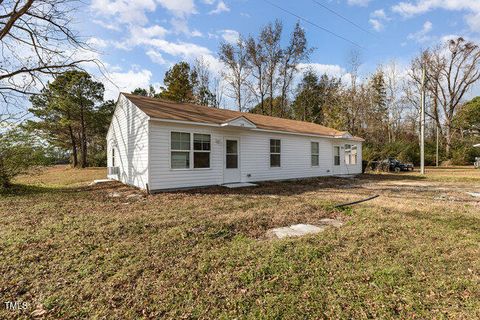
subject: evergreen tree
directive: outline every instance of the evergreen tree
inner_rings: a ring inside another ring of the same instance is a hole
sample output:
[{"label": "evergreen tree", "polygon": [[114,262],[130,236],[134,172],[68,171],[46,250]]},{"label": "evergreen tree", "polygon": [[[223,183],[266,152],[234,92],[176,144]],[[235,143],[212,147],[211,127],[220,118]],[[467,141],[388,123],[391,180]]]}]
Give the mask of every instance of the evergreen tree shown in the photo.
[{"label": "evergreen tree", "polygon": [[194,95],[193,91],[195,83],[197,82],[197,78],[196,73],[192,73],[190,66],[187,62],[180,62],[176,64],[166,72],[164,80],[164,84],[166,85],[166,89],[160,93],[160,97],[171,101],[180,102],[194,102]]},{"label": "evergreen tree", "polygon": [[44,133],[46,140],[59,147],[71,149],[74,167],[79,165],[78,152],[81,155],[80,164],[83,168],[88,166],[88,144],[90,139],[90,135],[96,130],[95,123],[92,119],[98,118],[98,103],[103,102],[104,87],[102,83],[94,81],[88,73],[76,70],[66,72],[58,77],[52,82],[48,84],[41,94],[31,98],[32,106],[29,111],[40,120],[38,121],[30,121],[27,126],[32,129],[36,129]]}]

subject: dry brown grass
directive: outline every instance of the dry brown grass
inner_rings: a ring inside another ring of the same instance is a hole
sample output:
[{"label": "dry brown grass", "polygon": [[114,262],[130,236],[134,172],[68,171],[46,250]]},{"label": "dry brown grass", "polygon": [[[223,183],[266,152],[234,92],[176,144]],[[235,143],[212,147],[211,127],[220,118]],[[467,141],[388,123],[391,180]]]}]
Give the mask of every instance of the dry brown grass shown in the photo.
[{"label": "dry brown grass", "polygon": [[[95,178],[103,178],[104,169],[82,170],[50,168],[37,177],[21,177],[15,190],[0,196],[0,212],[3,223],[0,229],[0,277],[0,302],[13,300],[29,302],[29,309],[22,312],[0,310],[0,318],[26,317],[40,304],[47,312],[45,318],[251,318],[480,318],[480,199],[467,195],[467,191],[480,192],[480,172],[469,168],[431,170],[425,179],[416,173],[367,175],[354,179],[324,178],[284,182],[265,183],[255,188],[229,190],[221,187],[166,193],[148,196],[132,188],[115,183],[92,186],[85,185]],[[323,217],[337,217],[347,222],[341,229],[330,229],[319,235],[283,240],[263,240],[266,229],[297,223],[315,223]],[[343,210],[334,209],[334,204],[359,199],[372,194],[380,194],[380,198]],[[123,195],[119,199],[109,196],[114,191]]]}]

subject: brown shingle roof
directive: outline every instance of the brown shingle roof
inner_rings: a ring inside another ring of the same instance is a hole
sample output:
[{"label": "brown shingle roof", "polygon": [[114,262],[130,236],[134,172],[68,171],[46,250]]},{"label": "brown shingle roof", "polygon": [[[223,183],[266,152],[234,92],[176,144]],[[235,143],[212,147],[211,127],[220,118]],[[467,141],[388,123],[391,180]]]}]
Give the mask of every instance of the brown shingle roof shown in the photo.
[{"label": "brown shingle roof", "polygon": [[[258,129],[296,133],[329,136],[342,136],[344,132],[313,123],[293,120],[274,117],[250,113],[241,112],[225,109],[219,109],[187,103],[178,103],[155,98],[145,97],[126,93],[122,93],[124,96],[150,117],[158,119],[185,121],[210,124],[217,124],[219,125],[239,117],[243,117],[254,123]],[[364,140],[354,136],[353,140]]]}]

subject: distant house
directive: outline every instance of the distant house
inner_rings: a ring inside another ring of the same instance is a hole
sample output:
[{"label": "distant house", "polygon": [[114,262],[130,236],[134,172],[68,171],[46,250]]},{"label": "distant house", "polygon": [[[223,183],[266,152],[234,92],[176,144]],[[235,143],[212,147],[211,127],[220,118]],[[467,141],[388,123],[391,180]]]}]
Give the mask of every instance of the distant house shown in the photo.
[{"label": "distant house", "polygon": [[344,132],[311,123],[195,105],[169,102],[157,99],[121,93],[119,97],[107,136],[108,150],[108,177],[142,189],[159,190],[235,183],[361,173],[362,151],[362,139]]}]

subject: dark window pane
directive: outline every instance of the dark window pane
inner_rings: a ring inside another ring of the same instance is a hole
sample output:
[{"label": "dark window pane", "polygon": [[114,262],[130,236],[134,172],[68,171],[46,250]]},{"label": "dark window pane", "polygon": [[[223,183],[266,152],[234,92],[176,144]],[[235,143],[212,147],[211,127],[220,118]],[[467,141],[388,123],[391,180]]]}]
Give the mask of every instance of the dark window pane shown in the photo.
[{"label": "dark window pane", "polygon": [[184,169],[189,168],[189,152],[171,152],[171,168],[176,169]]},{"label": "dark window pane", "polygon": [[270,157],[270,166],[273,167],[280,167],[280,154],[271,154]]},{"label": "dark window pane", "polygon": [[209,168],[210,166],[210,153],[208,152],[194,152],[194,168]]},{"label": "dark window pane", "polygon": [[319,164],[319,159],[318,155],[312,155],[311,158],[311,165],[314,166],[318,166]]},{"label": "dark window pane", "polygon": [[234,169],[238,168],[238,155],[234,154],[227,154],[226,157],[226,168],[229,169]]},{"label": "dark window pane", "polygon": [[334,165],[340,165],[340,156],[337,156],[337,154],[334,158]]},{"label": "dark window pane", "polygon": [[318,142],[312,142],[311,145],[311,153],[314,154],[318,154],[319,152],[319,146]]},{"label": "dark window pane", "polygon": [[227,140],[226,143],[226,153],[229,154],[237,154],[238,152],[238,142],[235,140]]},{"label": "dark window pane", "polygon": [[280,153],[281,151],[281,149],[280,144],[281,146],[280,140],[276,139],[270,139],[270,152],[273,153]]},{"label": "dark window pane", "polygon": [[194,150],[200,150],[209,151],[210,149],[210,135],[206,134],[194,134]]}]

